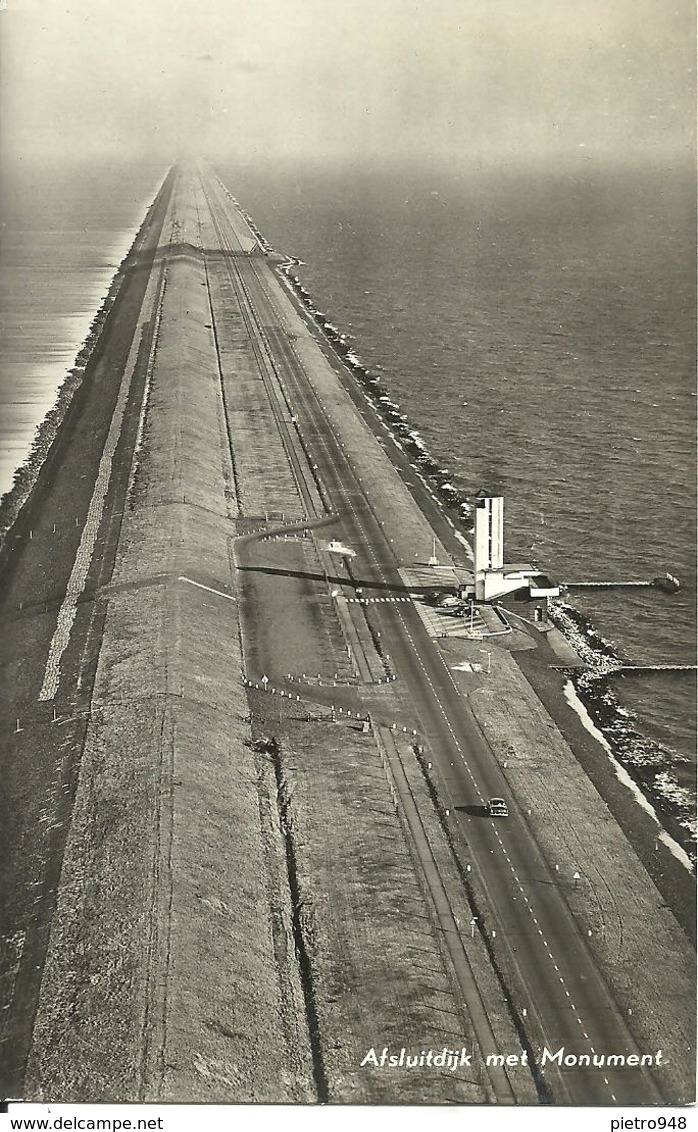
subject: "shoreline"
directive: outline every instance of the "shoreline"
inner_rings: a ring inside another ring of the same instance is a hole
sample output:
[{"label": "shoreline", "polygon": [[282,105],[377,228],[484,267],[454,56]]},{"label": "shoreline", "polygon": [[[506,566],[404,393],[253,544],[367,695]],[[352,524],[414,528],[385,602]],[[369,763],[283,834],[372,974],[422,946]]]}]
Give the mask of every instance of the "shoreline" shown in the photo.
[{"label": "shoreline", "polygon": [[571,674],[571,681],[577,695],[608,748],[610,756],[615,759],[654,809],[658,809],[672,829],[666,831],[679,842],[695,866],[697,854],[695,800],[680,784],[674,768],[689,761],[679,753],[642,732],[636,724],[634,713],[621,705],[610,682],[616,671],[619,658],[614,646],[603,638],[586,615],[561,598],[551,610],[551,619],[587,666],[583,671]]},{"label": "shoreline", "polygon": [[78,393],[85,388],[86,372],[98,347],[108,319],[117,301],[130,265],[144,239],[157,201],[169,172],[160,181],[152,198],[95,311],[90,320],[87,331],[76,345],[73,360],[56,386],[53,403],[35,427],[34,436],[24,458],[14,470],[12,484],[0,497],[0,562],[9,551],[7,544],[12,529],[20,518],[46,465],[52,463],[54,448],[59,444],[63,423],[71,413]]},{"label": "shoreline", "polygon": [[[113,569],[123,516],[114,516],[104,529],[100,554],[91,559],[82,601],[78,601],[63,666],[71,674],[60,689],[53,711],[39,695],[58,621],[57,596],[68,597],[70,579],[81,556],[85,535],[99,519],[90,508],[94,493],[85,491],[85,478],[96,484],[116,409],[122,377],[136,354],[141,358],[151,339],[138,322],[161,273],[155,258],[171,196],[172,178],[167,176],[147,213],[119,279],[121,284],[86,366],[86,374],[72,399],[0,555],[3,577],[2,610],[11,630],[2,637],[2,656],[7,712],[21,720],[6,728],[2,817],[4,865],[0,896],[5,936],[17,939],[17,956],[4,989],[10,1038],[0,1052],[0,1077],[7,1094],[24,1081],[49,945],[59,928],[55,915],[67,861],[66,845],[79,834],[79,822],[74,823],[76,798],[90,729],[100,725],[101,708],[92,704],[93,682],[100,652],[92,646],[104,632],[106,609],[99,596],[100,586]],[[136,434],[142,365],[135,376],[123,440],[125,450]],[[113,509],[115,498],[124,490],[130,462],[114,461],[105,505]],[[44,724],[60,719],[60,732]]]},{"label": "shoreline", "polygon": [[605,748],[620,781],[635,794],[638,803],[657,823],[662,832],[657,836],[667,847],[672,854],[689,872],[693,872],[693,864],[690,858],[678,843],[663,829],[654,809],[632,778],[625,770],[614,756],[610,746],[603,734],[594,724],[585,706],[577,693],[572,680],[567,680],[564,690],[565,697],[574,711],[578,714],[585,729]]}]

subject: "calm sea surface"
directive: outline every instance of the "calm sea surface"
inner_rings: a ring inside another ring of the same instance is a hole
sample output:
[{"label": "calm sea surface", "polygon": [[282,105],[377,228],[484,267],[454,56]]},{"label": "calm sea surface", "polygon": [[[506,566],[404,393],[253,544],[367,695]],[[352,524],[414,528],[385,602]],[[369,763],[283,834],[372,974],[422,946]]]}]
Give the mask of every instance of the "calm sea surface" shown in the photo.
[{"label": "calm sea surface", "polygon": [[[645,579],[669,569],[682,580],[679,594],[670,598],[652,589],[573,596],[574,602],[621,655],[638,662],[695,663],[695,250],[693,173],[604,170],[581,164],[571,172],[344,168],[323,171],[220,166],[221,177],[275,248],[305,261],[296,271],[317,305],[353,342],[354,351],[382,380],[455,484],[470,494],[482,487],[505,495],[507,558],[532,560],[562,579]],[[0,292],[3,314],[0,381],[0,489],[5,491],[114,273],[164,174],[163,168],[53,170],[15,176],[5,194]],[[692,676],[656,676],[618,681],[616,692],[643,732],[673,750],[679,782],[692,788],[695,745],[695,696]]]},{"label": "calm sea surface", "polygon": [[120,262],[131,243],[166,171],[162,167],[41,165],[32,161],[18,168],[3,167],[0,212],[2,239],[0,250],[0,494],[10,489],[15,469],[25,458],[37,425],[54,402],[56,390],[70,366]]}]

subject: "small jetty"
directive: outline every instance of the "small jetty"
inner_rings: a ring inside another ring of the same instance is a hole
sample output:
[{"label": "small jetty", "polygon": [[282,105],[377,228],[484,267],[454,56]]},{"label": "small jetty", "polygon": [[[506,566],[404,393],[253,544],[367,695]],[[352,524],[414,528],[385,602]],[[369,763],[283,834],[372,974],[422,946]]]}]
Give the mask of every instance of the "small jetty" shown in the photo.
[{"label": "small jetty", "polygon": [[[692,664],[676,664],[664,663],[639,665],[619,663],[598,668],[587,668],[587,674],[593,678],[604,680],[621,676],[641,676],[668,673],[676,674],[698,672],[698,665]],[[551,669],[562,672],[571,673],[579,665],[568,664],[550,665]]]},{"label": "small jetty", "polygon": [[612,675],[639,674],[666,672],[693,672],[698,671],[698,665],[688,664],[656,664],[652,665],[622,665],[612,671]]},{"label": "small jetty", "polygon": [[607,581],[600,580],[594,581],[566,581],[560,585],[564,590],[586,588],[599,589],[656,588],[663,592],[672,594],[677,592],[680,588],[680,582],[674,575],[667,573],[650,580],[629,580]]}]

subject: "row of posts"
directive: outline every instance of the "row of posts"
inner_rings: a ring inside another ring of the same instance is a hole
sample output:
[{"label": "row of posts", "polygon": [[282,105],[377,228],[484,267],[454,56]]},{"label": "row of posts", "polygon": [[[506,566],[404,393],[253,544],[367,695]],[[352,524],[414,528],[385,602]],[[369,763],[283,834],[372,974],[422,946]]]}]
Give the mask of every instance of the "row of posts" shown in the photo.
[{"label": "row of posts", "polygon": [[[33,541],[33,529],[29,529],[28,534],[28,538]],[[52,527],[52,533],[57,533],[57,524],[53,522]],[[79,526],[80,521],[78,517],[75,517],[74,522],[74,526]]]},{"label": "row of posts", "polygon": [[[52,709],[52,717],[50,722],[55,723],[59,721],[57,710],[54,706]],[[14,733],[18,734],[24,731],[24,728],[21,727],[19,718],[17,718]]]}]

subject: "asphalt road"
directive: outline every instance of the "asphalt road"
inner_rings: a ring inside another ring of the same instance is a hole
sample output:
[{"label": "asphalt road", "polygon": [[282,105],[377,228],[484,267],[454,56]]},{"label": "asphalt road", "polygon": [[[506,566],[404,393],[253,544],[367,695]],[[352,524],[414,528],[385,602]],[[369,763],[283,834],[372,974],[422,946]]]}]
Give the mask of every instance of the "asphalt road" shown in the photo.
[{"label": "asphalt road", "polygon": [[[556,873],[543,856],[516,799],[509,797],[509,819],[489,820],[482,811],[488,796],[508,796],[508,789],[485,739],[441,654],[411,603],[375,605],[383,638],[389,640],[393,666],[406,687],[443,783],[443,802],[451,811],[456,835],[462,839],[487,900],[486,923],[480,926],[515,983],[510,989],[535,1050],[579,1054],[651,1054],[657,1051],[637,1049],[624,1016],[594,959],[583,931],[569,910]],[[340,537],[357,551],[352,573],[382,588],[404,593],[397,561],[349,455],[333,431],[287,335],[273,298],[279,285],[266,261],[232,256],[226,261],[251,333],[256,337],[263,371],[286,446],[296,467],[303,462],[304,450],[309,451],[326,498],[343,522]],[[560,1069],[552,1062],[543,1070],[547,1085],[558,1104],[661,1104],[660,1072],[643,1067]],[[226,220],[224,197],[210,184],[206,193],[221,241],[232,252],[240,250]],[[285,411],[279,381],[293,405],[297,426]],[[306,491],[308,506],[313,493]]]}]

